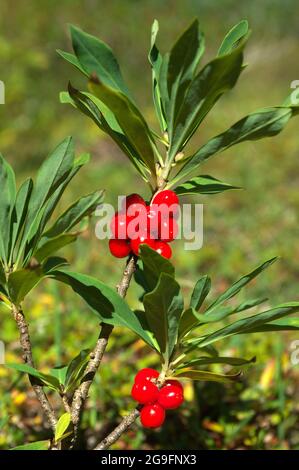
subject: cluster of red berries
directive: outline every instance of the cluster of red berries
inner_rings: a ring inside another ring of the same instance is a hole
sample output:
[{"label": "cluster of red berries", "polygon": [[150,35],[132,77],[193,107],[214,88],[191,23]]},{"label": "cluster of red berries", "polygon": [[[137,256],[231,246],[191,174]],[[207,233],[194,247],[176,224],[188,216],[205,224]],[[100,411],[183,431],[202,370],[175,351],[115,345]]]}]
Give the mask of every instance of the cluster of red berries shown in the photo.
[{"label": "cluster of red berries", "polygon": [[137,373],[131,394],[133,399],[144,406],[141,408],[140,417],[142,425],[147,428],[156,428],[161,426],[165,419],[165,410],[178,408],[184,401],[183,387],[177,380],[167,380],[163,386],[159,389],[155,382],[156,382],[160,374],[155,370],[150,368],[146,368],[141,370]]},{"label": "cluster of red berries", "polygon": [[177,196],[172,190],[163,190],[155,195],[150,204],[147,204],[143,198],[137,194],[132,194],[126,197],[122,206],[121,211],[117,212],[111,221],[110,225],[112,237],[109,241],[109,248],[112,255],[118,258],[122,258],[127,256],[132,252],[138,256],[140,244],[145,244],[166,258],[172,257],[172,250],[168,243],[172,241],[177,237],[178,231],[178,226],[176,219],[179,214],[179,201]]}]

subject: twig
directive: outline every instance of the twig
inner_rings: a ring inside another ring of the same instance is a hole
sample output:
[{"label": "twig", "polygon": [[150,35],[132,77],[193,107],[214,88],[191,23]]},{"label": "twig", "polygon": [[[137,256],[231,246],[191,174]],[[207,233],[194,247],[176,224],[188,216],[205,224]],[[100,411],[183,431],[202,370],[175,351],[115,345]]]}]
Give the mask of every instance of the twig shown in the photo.
[{"label": "twig", "polygon": [[[77,437],[81,414],[91,385],[94,379],[94,377],[100,365],[109,340],[110,335],[114,326],[102,323],[102,325],[100,334],[90,360],[86,368],[84,377],[81,384],[74,394],[71,408],[72,412],[72,421],[74,428],[74,436],[72,445],[74,445]],[[131,280],[136,268],[136,259],[133,255],[128,261],[121,280],[117,288],[118,294],[123,298],[125,297],[130,284]]]},{"label": "twig", "polygon": [[139,408],[135,408],[130,414],[126,416],[116,428],[105,438],[93,449],[96,450],[104,450],[109,448],[112,444],[116,442],[123,433],[135,422],[138,417],[140,413],[138,409]]},{"label": "twig", "polygon": [[[20,336],[20,343],[23,353],[23,358],[24,362],[34,368],[34,364],[30,336],[28,327],[23,311],[19,308],[13,305],[12,308],[12,312],[18,328]],[[51,428],[55,431],[56,424],[57,422],[54,411],[44,391],[42,386],[34,384],[34,378],[30,379],[31,384],[40,403],[42,409],[47,418]]]}]

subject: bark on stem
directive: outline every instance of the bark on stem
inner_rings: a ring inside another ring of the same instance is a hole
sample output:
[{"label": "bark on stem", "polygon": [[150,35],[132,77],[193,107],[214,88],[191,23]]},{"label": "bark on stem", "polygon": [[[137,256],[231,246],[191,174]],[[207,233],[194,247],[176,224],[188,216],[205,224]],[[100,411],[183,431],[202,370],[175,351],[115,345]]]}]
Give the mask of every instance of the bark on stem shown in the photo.
[{"label": "bark on stem", "polygon": [[123,433],[135,422],[138,417],[140,413],[137,407],[134,410],[129,413],[113,431],[96,446],[94,450],[104,450],[109,448],[112,444],[116,442]]},{"label": "bark on stem", "polygon": [[[34,365],[31,342],[30,338],[29,329],[23,312],[20,307],[12,306],[12,312],[18,328],[20,337],[20,343],[23,353],[23,361],[32,367],[36,367]],[[54,432],[57,422],[54,411],[44,391],[42,386],[34,384],[34,379],[30,380],[30,381],[39,402],[43,411],[46,416],[49,423]]]},{"label": "bark on stem", "polygon": [[[77,437],[81,414],[91,385],[94,379],[94,377],[100,365],[109,340],[110,335],[113,329],[113,325],[102,324],[102,328],[90,360],[86,369],[84,379],[74,395],[72,403],[72,421],[74,428],[74,433],[73,446],[77,438]],[[117,288],[118,294],[123,298],[125,297],[130,284],[131,280],[136,268],[136,259],[133,255],[128,261],[121,280]]]}]

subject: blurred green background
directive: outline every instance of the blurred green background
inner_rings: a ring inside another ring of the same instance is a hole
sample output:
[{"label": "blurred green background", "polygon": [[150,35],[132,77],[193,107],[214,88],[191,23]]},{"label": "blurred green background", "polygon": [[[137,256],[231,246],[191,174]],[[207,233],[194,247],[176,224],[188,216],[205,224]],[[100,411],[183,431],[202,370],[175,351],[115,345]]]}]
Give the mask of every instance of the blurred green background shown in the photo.
[{"label": "blurred green background", "polygon": [[[152,126],[156,127],[150,88],[150,70],[147,60],[151,23],[155,17],[160,21],[160,49],[168,49],[179,33],[195,16],[199,17],[207,42],[205,62],[215,54],[223,36],[232,25],[244,18],[248,19],[253,32],[246,53],[247,67],[235,89],[220,100],[194,138],[190,149],[194,149],[211,136],[225,129],[244,115],[260,107],[280,104],[290,92],[290,83],[299,78],[298,52],[299,44],[298,2],[294,0],[251,0],[164,0],[39,0],[0,0],[0,78],[6,85],[6,104],[0,106],[0,150],[15,169],[19,180],[34,172],[50,150],[69,133],[74,136],[78,152],[89,151],[93,160],[81,173],[65,195],[63,207],[74,198],[98,188],[106,189],[106,201],[115,203],[117,195],[138,192],[147,197],[146,189],[118,149],[86,118],[70,107],[59,104],[58,93],[67,87],[68,79],[78,88],[85,86],[83,78],[56,54],[55,49],[71,50],[67,23],[73,23],[109,43],[118,57],[126,80]],[[242,144],[212,159],[203,172],[245,189],[195,200],[204,204],[204,248],[198,252],[184,251],[182,243],[175,241],[173,260],[187,295],[200,274],[208,274],[212,277],[214,294],[220,292],[230,283],[273,254],[282,258],[252,286],[250,296],[269,295],[272,304],[287,300],[298,300],[299,256],[298,232],[299,188],[298,158],[299,154],[298,119],[293,119],[282,134],[272,139]],[[180,412],[171,412],[162,431],[143,431],[136,425],[114,447],[121,449],[139,448],[188,449],[200,448],[217,449],[299,449],[299,366],[290,364],[290,344],[299,334],[260,335],[223,342],[222,353],[248,356],[257,355],[258,363],[248,370],[240,384],[229,386],[199,383],[186,385],[186,403]],[[42,369],[68,361],[81,349],[93,346],[97,333],[97,320],[71,292],[48,281],[34,291],[25,306],[30,323],[36,359]],[[102,375],[93,387],[83,423],[82,448],[92,447],[133,405],[129,395],[134,372],[145,365],[157,366],[155,357],[128,332],[116,329],[102,368]],[[46,437],[37,404],[26,379],[13,374],[0,367],[0,449]],[[113,286],[118,281],[123,263],[107,254],[107,241],[96,240],[93,229],[67,252],[73,268],[96,276]],[[16,329],[7,311],[0,311],[0,337],[5,342],[7,362],[20,360]],[[137,307],[138,290],[133,285],[128,295],[128,302]]]}]

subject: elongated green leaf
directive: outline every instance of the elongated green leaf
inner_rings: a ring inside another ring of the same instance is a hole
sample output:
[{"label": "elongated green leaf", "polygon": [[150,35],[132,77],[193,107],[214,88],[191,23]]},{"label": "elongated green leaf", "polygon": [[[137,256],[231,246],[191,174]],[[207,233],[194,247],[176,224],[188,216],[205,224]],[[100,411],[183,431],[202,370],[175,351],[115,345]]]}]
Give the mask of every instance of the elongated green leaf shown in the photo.
[{"label": "elongated green leaf", "polygon": [[259,305],[266,300],[269,300],[266,298],[260,298],[258,299],[254,299],[250,301],[244,302],[239,305],[223,307],[215,307],[212,313],[206,314],[206,312],[202,314],[195,311],[193,311],[193,317],[197,318],[198,322],[193,324],[192,328],[194,328],[204,324],[212,323],[221,321],[226,318],[232,314],[241,312],[249,309],[255,306]]},{"label": "elongated green leaf", "polygon": [[19,251],[20,254],[28,240],[34,238],[43,215],[43,211],[45,210],[45,204],[53,194],[61,186],[73,169],[74,163],[74,145],[71,137],[68,137],[60,144],[56,148],[43,163],[39,170],[34,188],[33,189],[28,208],[28,213],[23,232],[21,245]]},{"label": "elongated green leaf", "polygon": [[64,192],[67,186],[77,173],[82,167],[89,159],[89,155],[84,153],[79,159],[74,162],[71,169],[54,192],[48,199],[41,210],[38,214],[27,236],[27,239],[24,251],[23,265],[27,264],[32,256],[40,240],[45,228]]},{"label": "elongated green leaf", "polygon": [[167,360],[170,358],[177,340],[179,318],[183,309],[183,300],[180,291],[180,287],[173,277],[168,274],[162,273],[160,276],[159,281],[155,289],[151,292],[146,294],[143,299],[146,319],[150,329],[159,345],[162,356]]},{"label": "elongated green leaf", "polygon": [[213,343],[227,337],[241,333],[252,332],[255,328],[259,328],[264,325],[270,322],[299,311],[299,302],[295,302],[291,303],[283,304],[274,308],[246,318],[237,321],[209,335],[202,339],[195,341],[197,346],[205,346]]},{"label": "elongated green leaf", "polygon": [[104,84],[121,91],[128,96],[128,90],[125,84],[117,61],[110,47],[102,41],[74,26],[71,26],[70,29],[73,48],[79,62],[88,75],[95,73]]},{"label": "elongated green leaf", "polygon": [[199,279],[195,285],[194,289],[191,296],[190,303],[190,307],[196,309],[194,310],[198,310],[201,306],[205,299],[209,293],[211,288],[211,279],[206,275]]},{"label": "elongated green leaf", "polygon": [[61,385],[65,386],[66,376],[66,374],[68,366],[59,366],[52,368],[50,371],[50,375],[56,377]]},{"label": "elongated green leaf", "polygon": [[148,57],[152,70],[152,91],[155,108],[157,116],[160,126],[161,130],[165,132],[167,128],[163,107],[163,102],[159,85],[159,81],[160,69],[162,62],[162,57],[156,45],[156,38],[158,33],[159,27],[158,21],[154,20],[151,31],[151,46]]},{"label": "elongated green leaf", "polygon": [[273,258],[268,260],[259,266],[251,272],[247,274],[237,281],[229,288],[222,294],[208,307],[206,311],[206,315],[210,315],[215,308],[216,307],[239,293],[241,289],[254,279],[257,276],[262,272],[273,264],[277,260],[277,256]]},{"label": "elongated green leaf", "polygon": [[56,52],[64,59],[75,67],[88,77],[89,75],[89,74],[83,67],[76,56],[73,54],[57,49]]},{"label": "elongated green leaf", "polygon": [[299,329],[299,318],[297,318],[291,317],[293,318],[279,320],[277,321],[268,323],[264,325],[255,327],[245,332],[248,332],[246,333],[265,332],[286,331],[295,331]]},{"label": "elongated green leaf", "polygon": [[56,425],[55,434],[55,438],[54,436],[55,442],[59,442],[64,435],[68,428],[71,422],[71,417],[70,413],[64,413],[59,419]]},{"label": "elongated green leaf", "polygon": [[65,263],[65,259],[54,257],[48,259],[44,264],[31,268],[26,268],[15,271],[10,274],[8,280],[8,286],[10,298],[15,304],[19,304],[25,297],[41,280],[50,275],[52,270]]},{"label": "elongated green leaf", "polygon": [[167,73],[167,85],[169,96],[169,103],[167,111],[167,119],[169,136],[171,141],[173,132],[174,124],[176,118],[179,110],[184,100],[186,91],[193,77],[204,51],[204,39],[202,34],[199,30],[198,20],[196,18],[182,35],[177,40],[170,52]]},{"label": "elongated green leaf", "polygon": [[151,171],[155,174],[154,142],[153,142],[150,131],[142,115],[133,103],[122,93],[102,83],[92,80],[90,83],[90,88],[94,95],[102,101],[105,105],[111,109],[124,133],[125,133],[131,145]]},{"label": "elongated green leaf", "polygon": [[69,244],[74,242],[77,238],[77,234],[71,234],[65,233],[67,234],[62,234],[48,240],[41,244],[33,255],[40,264],[46,258],[51,255],[55,253],[62,248]]},{"label": "elongated green leaf", "polygon": [[22,451],[26,451],[26,450],[30,451],[39,450],[43,450],[45,451],[49,449],[50,445],[50,441],[46,440],[42,440],[44,441],[38,441],[31,443],[21,445],[10,449],[10,450],[14,451],[18,451],[18,450]]},{"label": "elongated green leaf", "polygon": [[230,185],[219,180],[211,176],[207,175],[202,175],[192,178],[191,180],[187,181],[176,187],[174,191],[179,195],[192,194],[215,194],[223,192],[227,190],[234,189],[240,189],[239,187]]},{"label": "elongated green leaf", "polygon": [[37,370],[34,368],[26,364],[22,364],[6,363],[5,366],[11,369],[16,370],[20,372],[28,374],[30,376],[37,378],[41,383],[43,385],[47,386],[47,387],[52,389],[58,391],[60,390],[60,386],[59,382],[56,377],[50,376],[52,375],[42,373]]},{"label": "elongated green leaf", "polygon": [[180,320],[179,327],[179,337],[181,338],[183,337],[197,325],[198,325],[198,318],[194,315],[195,311],[195,309],[191,308],[187,308],[183,313]]},{"label": "elongated green leaf", "polygon": [[0,205],[0,257],[3,261],[7,261],[8,255],[9,236],[10,218],[13,207],[15,202],[16,192],[16,188],[15,177],[14,172],[12,168],[0,153],[0,186],[1,190]]},{"label": "elongated green leaf", "polygon": [[184,370],[179,370],[175,373],[175,377],[186,378],[188,378],[193,380],[204,381],[210,381],[224,383],[230,383],[239,379],[240,377],[240,373],[232,375],[226,375],[218,374],[206,371],[195,370],[191,370],[188,369]]},{"label": "elongated green leaf", "polygon": [[4,286],[6,283],[6,277],[4,269],[2,264],[0,260],[0,284],[2,284]]},{"label": "elongated green leaf", "polygon": [[220,56],[231,52],[238,44],[242,38],[248,34],[248,21],[246,20],[242,20],[242,21],[235,25],[227,34],[222,42],[218,52],[218,56]]},{"label": "elongated green leaf", "polygon": [[255,140],[276,135],[281,132],[291,118],[295,113],[294,109],[287,107],[273,107],[259,110],[243,118],[226,131],[211,139],[198,150],[186,163],[181,169],[173,182],[173,184],[180,179],[184,178],[191,172],[195,170],[210,157],[229,148],[234,145],[249,140]]},{"label": "elongated green leaf", "polygon": [[158,253],[153,250],[146,245],[141,245],[140,250],[140,257],[143,263],[143,272],[145,280],[149,290],[153,290],[156,286],[160,277],[161,273],[165,273],[171,275],[169,276],[174,277],[175,273],[174,267],[169,260],[163,257]]},{"label": "elongated green leaf", "polygon": [[198,324],[198,319],[195,314],[195,311],[199,309],[207,296],[211,288],[211,280],[208,276],[204,276],[198,280],[195,286],[191,296],[190,303],[190,308],[186,309],[183,313],[180,319],[179,328],[179,336],[182,337],[195,327],[194,326]]},{"label": "elongated green leaf", "polygon": [[159,70],[158,84],[160,92],[161,98],[163,113],[166,117],[166,110],[168,109],[169,105],[169,97],[168,82],[167,78],[168,72],[168,66],[170,53],[166,53],[162,58],[162,59]]},{"label": "elongated green leaf", "polygon": [[90,351],[91,350],[87,349],[80,351],[80,352],[69,364],[67,368],[65,382],[66,387],[68,390],[78,382],[83,376],[85,368],[89,359]]},{"label": "elongated green leaf", "polygon": [[183,363],[178,366],[178,369],[196,366],[208,365],[217,364],[223,364],[230,365],[235,367],[239,367],[245,365],[256,362],[256,357],[249,359],[238,358],[217,356],[218,357],[202,357],[195,359],[190,360]]},{"label": "elongated green leaf", "polygon": [[114,115],[108,107],[91,93],[81,92],[77,90],[69,83],[69,91],[68,98],[63,94],[63,101],[71,104],[87,116],[92,119],[99,128],[110,136],[130,160],[142,177],[147,180],[146,170],[148,170],[143,161],[126,136],[123,132]]},{"label": "elongated green leaf", "polygon": [[33,182],[31,178],[29,178],[20,187],[16,197],[16,201],[13,210],[11,218],[10,237],[10,243],[9,256],[12,261],[13,254],[15,247],[17,241],[19,237],[24,224],[32,191],[33,187]]},{"label": "elongated green leaf", "polygon": [[90,214],[94,212],[97,207],[103,200],[103,191],[97,191],[81,198],[73,204],[58,218],[54,224],[45,234],[46,239],[52,238],[70,231],[74,227],[85,217]]},{"label": "elongated green leaf", "polygon": [[105,323],[116,326],[122,326],[128,328],[139,336],[150,345],[153,346],[149,335],[143,328],[139,318],[129,307],[125,301],[118,295],[116,291],[102,282],[90,276],[78,273],[67,271],[62,268],[51,274],[54,278],[70,286],[89,306],[94,313]]},{"label": "elongated green leaf", "polygon": [[194,79],[189,87],[175,122],[173,135],[170,144],[169,158],[173,159],[178,152],[181,151],[215,103],[223,94],[234,86],[242,70],[243,54],[243,50],[247,39],[243,39],[239,46],[229,54],[218,57],[204,67]]}]

